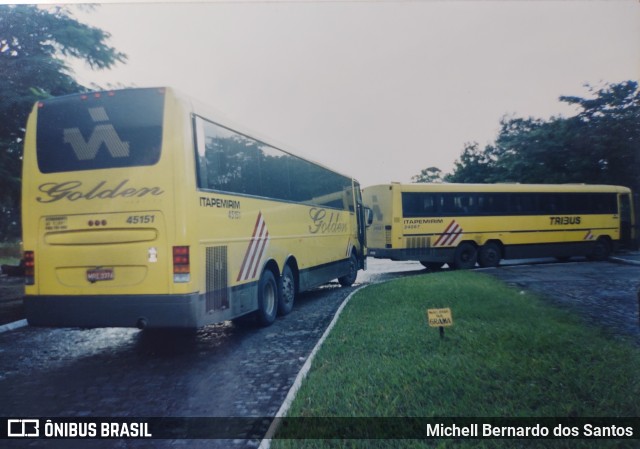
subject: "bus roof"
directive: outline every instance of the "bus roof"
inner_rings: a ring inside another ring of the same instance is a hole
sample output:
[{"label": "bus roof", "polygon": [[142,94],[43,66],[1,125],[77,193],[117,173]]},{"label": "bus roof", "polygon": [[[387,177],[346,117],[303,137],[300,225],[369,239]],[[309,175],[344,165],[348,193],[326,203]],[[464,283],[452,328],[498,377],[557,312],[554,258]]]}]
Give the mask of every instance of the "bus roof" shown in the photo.
[{"label": "bus roof", "polygon": [[138,87],[100,90],[81,92],[45,99],[37,102],[33,109],[37,110],[39,104],[44,103],[63,101],[75,97],[87,97],[104,95],[113,96],[121,92],[137,90],[156,90],[174,98],[192,113],[215,123],[230,130],[251,138],[259,142],[284,152],[293,157],[304,160],[349,179],[356,180],[351,176],[346,174],[308,158],[302,156],[295,151],[290,149],[276,140],[242,126],[212,106],[208,105],[181,91],[169,86],[152,86],[150,87]]},{"label": "bus roof", "polygon": [[227,129],[253,139],[263,144],[284,152],[293,157],[306,161],[342,176],[356,181],[353,176],[347,175],[336,169],[325,165],[307,157],[301,156],[298,152],[279,141],[254,130],[248,128],[238,123],[216,108],[175,89],[167,87],[166,90],[172,92],[175,97],[189,105],[192,113],[217,124]]},{"label": "bus roof", "polygon": [[413,183],[409,184],[395,183],[367,186],[365,190],[373,188],[390,187],[395,187],[406,192],[603,192],[628,193],[631,191],[628,187],[611,185],[571,184],[531,184],[509,183],[481,184],[449,183]]}]

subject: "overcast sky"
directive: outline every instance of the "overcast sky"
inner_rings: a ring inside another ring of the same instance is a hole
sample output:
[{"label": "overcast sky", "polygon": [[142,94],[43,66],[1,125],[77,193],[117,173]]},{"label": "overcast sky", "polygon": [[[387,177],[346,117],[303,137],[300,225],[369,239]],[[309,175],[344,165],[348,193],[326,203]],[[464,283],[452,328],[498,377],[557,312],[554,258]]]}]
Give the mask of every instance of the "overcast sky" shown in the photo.
[{"label": "overcast sky", "polygon": [[94,72],[79,64],[75,70],[80,82],[134,86],[171,86],[214,107],[232,120],[287,149],[359,179],[364,186],[393,181],[407,182],[424,168],[435,166],[449,173],[467,142],[476,141],[483,146],[496,138],[500,118],[506,115],[544,117],[572,115],[575,111],[557,100],[560,95],[588,96],[587,83],[595,86],[637,78],[640,73],[640,1],[511,1],[358,1],[244,2],[104,4],[91,13],[78,12],[78,19],[111,33],[110,44],[128,55],[128,62],[107,71]]}]

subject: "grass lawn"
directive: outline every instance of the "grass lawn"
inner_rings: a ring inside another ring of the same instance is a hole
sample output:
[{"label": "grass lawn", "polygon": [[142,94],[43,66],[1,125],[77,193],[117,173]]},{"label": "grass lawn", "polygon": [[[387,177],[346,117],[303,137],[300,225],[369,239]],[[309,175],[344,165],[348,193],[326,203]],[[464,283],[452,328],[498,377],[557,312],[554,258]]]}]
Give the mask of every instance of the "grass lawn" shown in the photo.
[{"label": "grass lawn", "polygon": [[[295,417],[640,417],[640,348],[605,336],[599,330],[587,327],[568,313],[554,308],[533,295],[519,292],[486,275],[472,272],[447,272],[407,278],[365,288],[352,298],[320,351],[287,416]],[[510,448],[527,447],[640,447],[640,440],[482,440],[293,440],[275,438],[272,448],[325,447],[455,448],[462,447]],[[451,307],[454,326],[446,329],[445,338],[440,340],[438,329],[427,326],[426,309]]]}]

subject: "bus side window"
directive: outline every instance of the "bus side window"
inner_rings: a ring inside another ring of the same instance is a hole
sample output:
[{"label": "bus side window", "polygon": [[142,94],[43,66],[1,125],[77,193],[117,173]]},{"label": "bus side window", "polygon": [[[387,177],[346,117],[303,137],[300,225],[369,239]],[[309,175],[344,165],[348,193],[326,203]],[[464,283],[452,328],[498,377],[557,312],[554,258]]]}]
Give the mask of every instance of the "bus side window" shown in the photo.
[{"label": "bus side window", "polygon": [[465,195],[460,197],[460,206],[461,210],[460,211],[461,215],[473,215],[474,210],[475,208],[474,206],[475,204],[473,196],[469,195]]},{"label": "bus side window", "polygon": [[422,197],[422,205],[423,215],[428,216],[432,216],[436,214],[436,206],[435,199],[433,194],[424,194]]}]

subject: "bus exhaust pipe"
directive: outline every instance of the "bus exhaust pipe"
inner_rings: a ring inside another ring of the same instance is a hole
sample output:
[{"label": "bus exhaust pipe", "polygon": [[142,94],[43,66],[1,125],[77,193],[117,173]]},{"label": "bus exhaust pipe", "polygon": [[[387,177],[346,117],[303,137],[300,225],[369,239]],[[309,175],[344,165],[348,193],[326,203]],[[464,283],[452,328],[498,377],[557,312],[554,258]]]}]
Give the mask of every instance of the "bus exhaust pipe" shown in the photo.
[{"label": "bus exhaust pipe", "polygon": [[144,318],[140,318],[137,320],[136,327],[140,330],[144,330],[147,326],[148,324],[146,319]]}]

